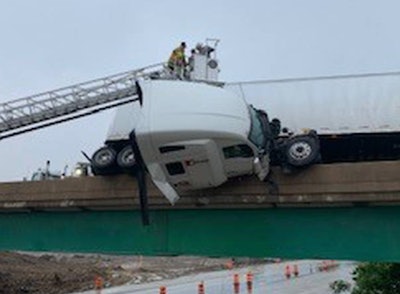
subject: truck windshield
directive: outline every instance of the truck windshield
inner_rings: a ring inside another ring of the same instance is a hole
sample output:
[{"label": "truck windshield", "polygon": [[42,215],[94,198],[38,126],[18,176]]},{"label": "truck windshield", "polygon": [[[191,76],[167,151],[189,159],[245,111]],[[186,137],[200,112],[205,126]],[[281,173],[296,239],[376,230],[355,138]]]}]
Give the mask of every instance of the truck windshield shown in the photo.
[{"label": "truck windshield", "polygon": [[266,139],[263,124],[259,114],[252,106],[249,106],[249,109],[251,121],[251,128],[249,136],[249,140],[256,145],[259,149],[263,149],[265,146]]}]

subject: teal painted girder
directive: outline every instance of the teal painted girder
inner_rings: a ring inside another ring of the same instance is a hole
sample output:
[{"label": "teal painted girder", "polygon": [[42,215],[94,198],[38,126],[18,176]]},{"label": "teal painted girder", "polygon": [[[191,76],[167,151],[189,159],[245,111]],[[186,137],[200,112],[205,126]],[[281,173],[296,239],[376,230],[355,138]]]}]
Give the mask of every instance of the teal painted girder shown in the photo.
[{"label": "teal painted girder", "polygon": [[140,211],[101,211],[55,212],[0,213],[0,250],[7,250],[85,252],[95,252],[119,254],[232,256],[298,258],[318,258],[381,261],[400,261],[400,206],[388,207],[318,208],[231,209],[167,210],[151,211],[151,225],[147,227],[141,226]]}]

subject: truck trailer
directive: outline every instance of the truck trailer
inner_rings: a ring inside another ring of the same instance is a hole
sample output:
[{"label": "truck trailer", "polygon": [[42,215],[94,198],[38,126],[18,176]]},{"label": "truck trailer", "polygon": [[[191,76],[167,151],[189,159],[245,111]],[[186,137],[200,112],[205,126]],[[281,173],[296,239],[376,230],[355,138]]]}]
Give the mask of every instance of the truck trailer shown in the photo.
[{"label": "truck trailer", "polygon": [[279,117],[284,124],[281,129],[291,132],[299,132],[303,128],[315,129],[318,134],[321,148],[321,162],[325,163],[388,160],[396,160],[400,158],[400,72],[393,73],[353,75],[324,77],[242,82],[225,84],[225,87],[241,96],[249,103],[260,109],[268,109],[269,115]]}]

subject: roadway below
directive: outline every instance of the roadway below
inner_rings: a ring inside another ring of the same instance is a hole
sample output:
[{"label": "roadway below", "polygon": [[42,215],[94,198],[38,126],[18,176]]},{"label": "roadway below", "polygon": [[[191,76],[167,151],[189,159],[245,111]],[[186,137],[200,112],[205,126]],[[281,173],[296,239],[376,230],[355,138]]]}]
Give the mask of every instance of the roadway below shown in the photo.
[{"label": "roadway below", "polygon": [[[128,294],[132,293],[149,294],[159,293],[159,286],[166,286],[168,294],[178,294],[197,293],[197,286],[200,281],[204,281],[205,289],[205,293],[222,294],[233,294],[233,275],[236,273],[240,274],[241,283],[240,289],[240,293],[251,293],[246,290],[245,278],[247,271],[253,272],[254,278],[252,294],[276,293],[293,294],[331,294],[332,290],[329,288],[329,284],[336,280],[344,280],[348,282],[352,282],[352,273],[355,267],[355,262],[338,262],[337,266],[327,271],[320,271],[321,262],[313,260],[304,260],[274,264],[261,265],[238,269],[222,271],[210,272],[183,277],[176,279],[162,281],[139,285],[129,285],[105,289],[100,293],[105,294]],[[285,269],[286,265],[292,266],[298,264],[299,273],[298,277],[292,276],[289,280],[285,276]],[[92,294],[96,291],[88,291],[74,294]]]}]

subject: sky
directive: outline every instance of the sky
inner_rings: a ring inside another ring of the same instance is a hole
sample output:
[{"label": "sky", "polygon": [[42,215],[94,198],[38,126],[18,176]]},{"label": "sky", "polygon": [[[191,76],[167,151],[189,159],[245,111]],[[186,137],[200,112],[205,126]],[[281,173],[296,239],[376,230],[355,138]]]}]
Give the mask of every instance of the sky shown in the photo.
[{"label": "sky", "polygon": [[[400,38],[398,38],[400,2],[396,0],[251,0],[244,1],[212,0],[191,1],[163,0],[34,0],[0,0],[0,103],[30,95],[153,64],[167,60],[171,50],[184,40],[191,47],[207,38],[217,38],[221,40],[218,49],[222,80],[231,82],[285,78],[396,71],[400,70]],[[83,161],[81,150],[91,154],[103,144],[113,112],[107,112],[0,141],[0,181],[13,181],[28,177],[49,159],[53,170],[62,170],[66,164],[72,168],[77,161]]]}]

